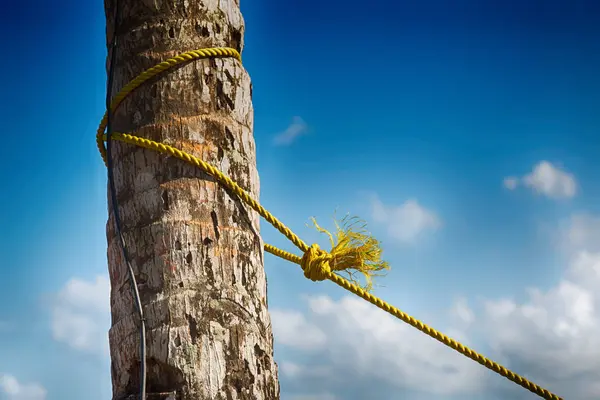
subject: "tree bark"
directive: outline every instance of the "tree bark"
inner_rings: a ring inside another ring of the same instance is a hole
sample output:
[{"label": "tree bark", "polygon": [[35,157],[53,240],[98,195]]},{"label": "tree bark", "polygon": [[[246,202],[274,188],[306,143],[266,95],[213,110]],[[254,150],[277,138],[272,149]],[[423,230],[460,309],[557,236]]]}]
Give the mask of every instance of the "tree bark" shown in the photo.
[{"label": "tree bark", "polygon": [[[259,217],[205,174],[181,161],[152,151],[114,141],[113,146],[114,176],[123,231],[140,292],[147,326],[147,381],[148,399],[192,400],[279,399],[277,368],[273,358],[273,337],[267,306],[266,279],[263,264],[263,243],[259,234]],[[127,132],[175,146],[215,165],[256,198],[260,190],[256,166],[250,79],[238,61],[233,59],[209,59],[189,63],[144,84],[127,98],[115,112],[112,122],[114,132]],[[115,33],[118,37],[113,88],[114,94],[142,71],[176,54],[193,49],[223,46],[242,50],[244,25],[238,0],[117,0],[106,0],[107,43]],[[112,365],[113,399],[136,398],[139,394],[139,322],[122,253],[115,230],[113,213],[110,206],[107,230],[109,271],[110,275],[112,324],[109,334]],[[114,7],[120,7],[120,19],[115,30]]]}]

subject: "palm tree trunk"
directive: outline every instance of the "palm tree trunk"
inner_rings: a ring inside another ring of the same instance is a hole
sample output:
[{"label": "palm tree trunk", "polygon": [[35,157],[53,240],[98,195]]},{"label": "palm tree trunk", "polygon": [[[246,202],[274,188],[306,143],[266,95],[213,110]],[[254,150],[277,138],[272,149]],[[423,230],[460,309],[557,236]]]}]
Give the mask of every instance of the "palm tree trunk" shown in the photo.
[{"label": "palm tree trunk", "polygon": [[[113,148],[115,183],[124,236],[138,283],[147,327],[147,381],[148,399],[206,400],[221,399],[279,400],[277,368],[273,358],[273,343],[270,319],[267,308],[267,292],[258,214],[243,205],[202,172],[178,160],[148,150],[114,141]],[[148,82],[131,94],[115,112],[112,121],[113,131],[131,133],[175,146],[215,165],[237,182],[254,197],[258,199],[259,181],[256,167],[250,80],[244,68],[234,59],[212,59],[192,62]],[[244,26],[238,0],[120,0],[106,0],[107,36],[109,44],[114,31],[118,38],[118,48],[115,55],[114,94],[142,71],[176,54],[193,49],[222,46],[242,50]],[[136,314],[125,264],[114,226],[113,214],[109,208],[109,220],[107,224],[108,258],[111,286],[112,326],[109,333],[112,365],[113,399],[137,398],[140,384],[139,318]],[[120,7],[120,16],[115,30],[114,7]]]}]

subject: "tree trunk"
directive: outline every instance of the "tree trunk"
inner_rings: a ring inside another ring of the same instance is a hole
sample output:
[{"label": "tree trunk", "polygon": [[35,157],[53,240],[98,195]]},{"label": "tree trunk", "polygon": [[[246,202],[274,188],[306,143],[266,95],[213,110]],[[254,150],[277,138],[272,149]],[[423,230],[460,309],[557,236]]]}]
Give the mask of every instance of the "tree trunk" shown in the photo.
[{"label": "tree trunk", "polygon": [[[113,148],[115,183],[124,236],[137,279],[147,326],[147,380],[148,400],[279,399],[279,391],[276,365],[273,359],[273,337],[267,306],[266,279],[263,264],[263,243],[259,235],[259,217],[205,174],[181,161],[152,151],[114,141]],[[175,146],[215,165],[256,198],[260,190],[256,166],[250,78],[236,59],[210,59],[196,61],[170,71],[144,84],[127,98],[115,112],[112,124],[114,132],[127,132]],[[223,46],[242,50],[244,25],[237,0],[118,0],[120,15],[116,32],[118,38],[113,89],[114,94],[142,71],[176,54],[193,49]],[[111,285],[112,326],[109,333],[112,365],[113,400],[139,397],[139,319],[135,310],[125,263],[116,233],[110,206],[107,226],[108,260]],[[105,0],[108,43],[115,31],[115,0]]]}]

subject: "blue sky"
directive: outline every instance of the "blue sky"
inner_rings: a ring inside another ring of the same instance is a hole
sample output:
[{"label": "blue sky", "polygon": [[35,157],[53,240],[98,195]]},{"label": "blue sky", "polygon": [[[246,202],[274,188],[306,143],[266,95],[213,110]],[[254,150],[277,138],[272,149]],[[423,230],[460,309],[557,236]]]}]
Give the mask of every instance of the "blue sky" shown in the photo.
[{"label": "blue sky", "polygon": [[[306,225],[312,215],[330,228],[332,213],[360,215],[382,243],[392,270],[375,293],[405,311],[457,337],[564,396],[585,399],[600,396],[600,342],[600,246],[600,182],[595,175],[600,168],[597,107],[600,102],[600,7],[592,1],[427,1],[419,2],[374,0],[368,3],[334,0],[328,2],[257,0],[241,2],[246,24],[244,63],[253,80],[258,169],[261,177],[261,202],[308,242],[323,239]],[[104,346],[109,320],[106,293],[106,172],[95,147],[94,132],[104,110],[105,70],[104,10],[102,2],[63,1],[58,4],[34,0],[25,5],[15,2],[5,9],[0,27],[6,56],[0,68],[5,78],[0,106],[5,141],[0,148],[0,178],[3,183],[0,254],[0,400],[109,399],[110,377]],[[354,301],[332,284],[307,282],[297,267],[269,256],[266,263],[283,399],[300,400],[372,399],[476,399],[533,398],[430,340]],[[263,223],[264,241],[293,250],[283,237]]]}]

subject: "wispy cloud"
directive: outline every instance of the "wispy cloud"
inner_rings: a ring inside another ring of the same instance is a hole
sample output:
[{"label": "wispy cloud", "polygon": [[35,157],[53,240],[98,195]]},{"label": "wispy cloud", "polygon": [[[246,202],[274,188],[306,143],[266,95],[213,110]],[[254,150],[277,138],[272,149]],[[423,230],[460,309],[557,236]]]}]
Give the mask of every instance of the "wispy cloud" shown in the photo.
[{"label": "wispy cloud", "polygon": [[600,217],[592,215],[588,213],[580,213],[571,215],[566,221],[563,221],[560,231],[560,243],[565,245],[572,251],[588,250],[589,251],[600,252]]},{"label": "wispy cloud", "polygon": [[271,318],[273,327],[278,333],[277,340],[282,344],[304,349],[310,349],[321,346],[326,340],[325,333],[315,326],[311,324],[305,319],[304,315],[297,311],[271,310]]},{"label": "wispy cloud", "polygon": [[36,383],[30,383],[24,384],[18,381],[14,376],[6,374],[0,374],[0,398],[8,400],[42,400],[46,399],[47,392],[44,387]]},{"label": "wispy cloud", "polygon": [[451,309],[450,313],[456,320],[462,324],[467,325],[471,324],[474,320],[474,314],[469,305],[466,298],[461,297],[456,300]]},{"label": "wispy cloud", "polygon": [[[333,398],[340,393],[339,398],[358,399],[360,395],[343,396],[341,392],[325,393],[333,388],[332,382],[344,382],[345,390],[364,389],[377,379],[380,388],[389,393],[395,393],[405,388],[424,392],[430,395],[462,395],[481,390],[486,372],[478,364],[457,355],[452,351],[414,329],[410,326],[373,307],[361,299],[348,296],[335,300],[328,296],[312,296],[308,299],[309,311],[302,315],[303,329],[292,330],[282,324],[273,324],[275,339],[283,348],[300,351],[309,356],[304,364],[282,363],[282,373],[297,384],[311,389],[316,397],[311,397],[307,394],[303,398],[312,399]],[[306,346],[306,331],[318,331],[323,333],[322,339],[311,346]],[[294,310],[277,310],[280,315],[290,314],[298,321],[298,312]],[[313,373],[317,370],[325,372],[325,376]],[[287,337],[283,343],[281,337]]]},{"label": "wispy cloud", "polygon": [[291,400],[336,400],[339,398],[334,395],[330,393],[324,392],[316,394],[309,394],[293,395],[291,396]]},{"label": "wispy cloud", "polygon": [[110,317],[109,299],[110,287],[108,279],[103,276],[98,276],[95,281],[90,282],[75,278],[68,281],[58,294],[52,310],[51,327],[54,340],[65,343],[76,350],[108,356],[108,332]]},{"label": "wispy cloud", "polygon": [[434,231],[441,226],[441,219],[432,211],[427,209],[419,204],[417,200],[411,199],[397,206],[389,206],[382,203],[377,196],[374,196],[371,201],[372,214],[375,221],[386,225],[390,236],[400,242],[412,244],[427,231]]},{"label": "wispy cloud", "polygon": [[515,190],[518,186],[519,182],[519,178],[515,177],[507,177],[503,179],[503,186],[509,190]]},{"label": "wispy cloud", "polygon": [[[523,302],[509,297],[484,301],[484,311],[480,316],[482,329],[490,346],[508,358],[507,364],[522,366],[524,373],[529,374],[533,380],[567,398],[588,399],[597,399],[600,395],[600,315],[598,307],[600,303],[600,254],[583,252],[574,255],[562,279],[550,289],[532,288]],[[556,365],[560,368],[547,368],[548,365]]]},{"label": "wispy cloud", "polygon": [[304,120],[300,116],[296,116],[292,118],[292,123],[282,132],[276,135],[273,140],[273,144],[277,146],[286,146],[290,145],[300,137],[308,132],[308,127]]},{"label": "wispy cloud", "polygon": [[543,195],[553,198],[570,198],[574,197],[577,191],[577,183],[573,174],[567,172],[547,161],[541,161],[535,165],[530,173],[520,178],[512,176],[504,178],[503,185],[510,190],[514,190],[520,185],[527,187]]}]

